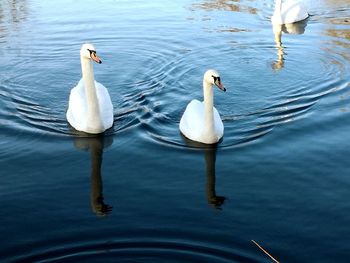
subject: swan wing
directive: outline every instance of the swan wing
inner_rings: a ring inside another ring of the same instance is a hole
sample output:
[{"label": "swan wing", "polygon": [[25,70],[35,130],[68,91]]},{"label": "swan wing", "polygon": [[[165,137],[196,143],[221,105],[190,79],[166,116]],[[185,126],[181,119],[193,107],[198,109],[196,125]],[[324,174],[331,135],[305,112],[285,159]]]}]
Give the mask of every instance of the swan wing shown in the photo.
[{"label": "swan wing", "polygon": [[214,118],[215,132],[218,137],[219,140],[223,135],[224,133],[224,126],[221,118],[219,113],[215,107],[214,106],[213,112]]},{"label": "swan wing", "polygon": [[107,88],[100,83],[96,81],[95,82],[96,92],[99,104],[99,108],[102,122],[105,129],[112,127],[114,118],[113,107],[113,105],[109,94]]},{"label": "swan wing", "polygon": [[305,6],[300,2],[292,0],[287,0],[289,1],[284,1],[282,4],[281,13],[275,11],[274,15],[272,16],[271,20],[273,24],[289,24],[297,22],[306,19],[309,15]]},{"label": "swan wing", "polygon": [[84,86],[82,78],[77,85],[71,90],[69,98],[69,102],[68,109],[66,115],[67,119],[71,126],[78,130],[82,131],[85,128],[87,119],[86,120],[87,112],[87,107],[85,95],[85,91]]},{"label": "swan wing", "polygon": [[307,11],[305,6],[301,3],[297,1],[286,1],[282,6],[281,14],[284,24],[292,23],[300,21],[306,19],[309,15]]},{"label": "swan wing", "polygon": [[183,135],[192,140],[198,141],[198,140],[202,134],[202,130],[204,126],[204,107],[203,103],[197,100],[192,100],[187,106],[184,113],[183,114],[180,121],[179,128]]}]

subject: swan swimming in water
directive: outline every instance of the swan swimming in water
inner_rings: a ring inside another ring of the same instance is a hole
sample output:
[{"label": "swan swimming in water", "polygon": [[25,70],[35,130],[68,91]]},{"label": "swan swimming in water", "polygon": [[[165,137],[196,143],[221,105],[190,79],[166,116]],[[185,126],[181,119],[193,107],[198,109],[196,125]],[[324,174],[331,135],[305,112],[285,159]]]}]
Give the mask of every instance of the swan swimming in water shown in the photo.
[{"label": "swan swimming in water", "polygon": [[92,44],[85,44],[81,47],[80,54],[82,73],[82,77],[77,86],[72,89],[70,93],[68,109],[66,115],[67,120],[72,127],[79,131],[94,134],[102,133],[113,125],[113,106],[107,89],[101,84],[94,80],[92,60],[99,64],[103,63],[101,60],[96,54],[96,50]]},{"label": "swan swimming in water", "polygon": [[217,71],[213,70],[209,70],[204,74],[203,81],[203,88],[204,100],[205,101],[201,102],[195,99],[190,102],[187,106],[181,118],[179,126],[181,133],[186,137],[191,140],[207,144],[211,144],[216,143],[222,138],[224,131],[224,127],[222,121],[218,112],[214,106],[213,91],[213,85],[216,85],[221,91],[227,91],[222,84],[220,77]]},{"label": "swan swimming in water", "polygon": [[274,13],[271,19],[272,24],[289,24],[297,22],[306,19],[309,15],[304,5],[301,3],[295,0],[285,0],[282,4],[282,0],[276,0],[275,3],[275,8]]}]

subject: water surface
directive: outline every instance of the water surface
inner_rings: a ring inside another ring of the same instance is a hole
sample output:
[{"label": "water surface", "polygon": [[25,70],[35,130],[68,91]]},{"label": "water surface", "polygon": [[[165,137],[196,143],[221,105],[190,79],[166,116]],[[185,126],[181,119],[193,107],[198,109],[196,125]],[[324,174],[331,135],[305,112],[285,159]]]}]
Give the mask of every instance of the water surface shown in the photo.
[{"label": "water surface", "polygon": [[[312,15],[308,20],[290,27],[272,28],[269,19],[273,12],[273,1],[197,1],[191,0],[169,1],[145,1],[107,0],[100,4],[93,1],[12,1],[0,2],[0,53],[1,57],[0,84],[0,161],[1,235],[0,261],[6,262],[271,262],[250,240],[255,240],[281,262],[344,262],[349,259],[350,185],[348,158],[350,151],[350,10],[348,1],[303,1]],[[108,88],[114,105],[114,126],[102,136],[90,136],[78,133],[69,127],[65,118],[69,93],[81,78],[79,52],[81,44],[88,41],[93,43],[103,61],[101,65],[94,65],[96,79]],[[219,144],[211,147],[195,144],[182,137],[178,129],[180,118],[188,102],[193,98],[202,99],[202,74],[209,68],[217,68],[227,89],[226,94],[215,89],[215,104],[224,121],[225,135]],[[281,33],[281,39],[277,41],[274,33]]]}]

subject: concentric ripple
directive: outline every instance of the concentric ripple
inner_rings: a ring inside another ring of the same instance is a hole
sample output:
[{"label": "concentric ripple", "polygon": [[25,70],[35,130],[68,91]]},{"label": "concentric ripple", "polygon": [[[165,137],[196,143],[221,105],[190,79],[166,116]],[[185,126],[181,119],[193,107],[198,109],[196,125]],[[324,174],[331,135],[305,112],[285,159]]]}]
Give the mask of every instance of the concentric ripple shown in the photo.
[{"label": "concentric ripple", "polygon": [[[215,104],[221,114],[225,128],[225,135],[219,146],[226,148],[243,146],[247,143],[253,143],[272,132],[276,126],[282,126],[302,119],[311,118],[313,114],[317,114],[317,106],[325,100],[331,101],[343,94],[349,86],[349,68],[348,57],[344,49],[345,43],[338,38],[346,34],[334,33],[338,40],[328,36],[317,45],[310,42],[314,36],[321,34],[314,19],[302,23],[303,30],[300,35],[282,33],[282,55],[276,45],[269,19],[262,18],[264,26],[257,26],[257,32],[251,29],[236,31],[229,31],[215,30],[216,26],[227,23],[226,17],[235,15],[230,8],[230,2],[222,6],[208,5],[197,5],[193,7],[192,12],[203,12],[196,10],[202,8],[206,11],[221,13],[223,18],[216,16],[217,21],[208,23],[214,30],[209,30],[208,35],[216,41],[199,39],[196,43],[198,47],[187,52],[170,71],[167,92],[173,92],[172,85],[176,80],[181,81],[172,95],[172,107],[164,104],[163,115],[155,116],[153,121],[145,123],[145,129],[151,137],[157,142],[177,147],[188,147],[179,134],[178,126],[181,115],[187,103],[192,99],[202,99],[201,80],[203,72],[209,67],[214,67],[219,70],[228,90],[225,95],[215,92]],[[270,67],[275,53],[281,67],[277,71]],[[258,42],[252,42],[253,35],[265,35],[270,36]],[[185,69],[185,75],[175,75]],[[208,31],[208,26],[204,26],[203,30]],[[232,36],[237,41],[231,42]],[[253,17],[257,14],[250,12]],[[309,21],[311,26],[307,27]],[[191,82],[186,79],[191,78]]]},{"label": "concentric ripple", "polygon": [[[282,32],[281,46],[277,47],[269,19],[274,1],[263,1],[257,5],[250,1],[234,2],[226,1],[216,4],[206,1],[170,10],[145,17],[143,25],[134,17],[124,17],[124,24],[120,20],[113,22],[113,11],[104,9],[109,25],[96,17],[93,24],[93,30],[103,29],[104,35],[97,35],[93,40],[105,62],[100,66],[95,66],[95,78],[109,89],[115,109],[114,126],[105,133],[112,135],[132,129],[137,129],[140,138],[171,146],[187,147],[179,133],[178,127],[182,112],[191,99],[202,99],[202,76],[206,69],[215,68],[220,72],[228,91],[224,94],[215,91],[215,104],[221,115],[225,126],[225,136],[219,147],[235,147],[256,141],[271,133],[276,127],[312,116],[316,107],[323,99],[340,95],[348,86],[349,64],[348,47],[342,21],[332,19],[332,10],[315,15],[303,25],[303,29],[298,34]],[[43,29],[46,34],[30,42],[26,42],[34,32],[27,34],[23,31],[19,42],[12,47],[7,47],[5,78],[1,80],[1,102],[3,106],[0,112],[2,127],[10,133],[58,136],[78,136],[67,124],[65,117],[69,91],[81,77],[78,52],[80,46],[88,37],[84,35],[68,47],[62,36],[73,38],[78,29],[69,30],[73,24],[85,22],[86,17],[81,17],[79,22],[71,15],[68,21],[61,21],[61,31],[53,37],[43,23],[39,21],[37,30]],[[327,20],[333,26],[329,30],[318,26],[318,22]],[[246,25],[238,22],[241,15],[248,16],[242,21],[253,21]],[[324,36],[319,43],[313,42],[313,38],[319,35]],[[155,22],[162,19],[167,19],[167,27]],[[11,72],[9,68],[16,68],[16,73]],[[128,7],[121,4],[120,11]],[[210,14],[213,19],[204,19]]]},{"label": "concentric ripple", "polygon": [[[341,79],[346,73],[344,69],[347,65],[343,58],[330,54],[328,58],[336,59],[337,63],[330,64],[323,59],[323,51],[316,52],[311,50],[308,54],[313,56],[315,60],[319,62],[320,69],[315,76],[314,69],[308,69],[308,65],[302,70],[311,70],[305,74],[298,65],[298,61],[292,57],[289,62],[295,64],[295,68],[286,69],[286,72],[275,73],[262,62],[257,63],[252,56],[251,61],[245,64],[229,61],[219,61],[226,66],[220,71],[228,91],[224,94],[215,91],[215,98],[216,106],[221,114],[225,128],[225,136],[219,147],[235,147],[244,145],[249,142],[253,142],[273,131],[274,127],[297,121],[302,118],[307,118],[311,116],[316,105],[327,97],[340,95],[348,86],[348,82]],[[201,72],[188,70],[188,75],[197,74],[195,84],[186,85],[186,83],[178,87],[177,93],[182,92],[181,96],[176,96],[174,91],[172,102],[179,107],[164,105],[161,114],[150,113],[148,121],[144,123],[144,128],[152,138],[161,143],[181,147],[187,147],[179,134],[178,126],[181,115],[187,103],[194,98],[201,99]],[[237,50],[224,48],[219,53],[224,57],[236,57]],[[205,59],[199,54],[195,52],[187,54],[187,60],[194,56],[198,62]],[[231,62],[241,67],[237,72],[225,70]],[[250,79],[251,72],[263,77],[264,83],[259,80]],[[285,74],[299,76],[292,81],[284,82]],[[177,65],[184,67],[186,60]],[[255,51],[260,48],[256,47],[251,48]],[[215,47],[208,47],[209,51]],[[177,79],[183,79],[182,75]],[[173,91],[169,88],[168,92]]]},{"label": "concentric ripple", "polygon": [[[214,1],[210,0],[154,1],[107,0],[102,4],[92,1],[0,1],[0,49],[1,59],[0,90],[0,158],[4,167],[2,178],[2,230],[6,239],[1,250],[0,261],[13,262],[263,262],[261,252],[249,247],[250,236],[258,233],[284,260],[305,261],[323,249],[317,258],[348,258],[346,244],[338,237],[347,236],[346,227],[335,227],[334,218],[346,225],[343,213],[348,209],[347,162],[348,148],[346,144],[350,106],[349,1],[306,1],[312,16],[297,28],[280,27],[281,41],[276,40],[270,20],[274,5],[274,0]],[[85,140],[68,125],[65,116],[70,91],[81,78],[79,48],[85,42],[93,42],[104,63],[94,66],[96,80],[108,88],[114,107],[114,126],[106,132],[107,139]],[[205,165],[202,150],[195,154],[187,149],[203,147],[185,139],[179,132],[179,122],[187,104],[193,99],[202,99],[202,74],[209,68],[217,69],[228,92],[215,89],[215,105],[224,121],[225,133],[218,146],[222,151],[216,164],[216,147],[204,151]],[[107,199],[118,205],[110,216],[98,219],[89,206],[89,193],[102,199],[102,185]],[[226,197],[214,195],[216,188],[231,200],[223,211],[207,209],[207,202],[215,204]],[[73,143],[77,149],[90,149],[91,158],[73,149],[71,137],[76,137]],[[102,163],[102,148],[110,146],[105,155]],[[332,229],[332,235],[326,230],[311,236],[320,229]],[[311,248],[298,250],[312,241]],[[290,144],[299,150],[293,153]],[[202,197],[205,186],[208,196]],[[301,222],[307,225],[298,229]]]},{"label": "concentric ripple", "polygon": [[166,262],[259,262],[251,255],[249,256],[238,249],[232,248],[225,250],[221,247],[207,246],[201,243],[172,241],[168,240],[148,240],[144,238],[138,239],[128,239],[98,243],[87,243],[79,244],[75,243],[74,245],[66,244],[61,247],[51,248],[46,251],[41,251],[35,254],[35,250],[26,256],[22,255],[14,258],[12,262],[103,262],[153,262],[157,261]]}]

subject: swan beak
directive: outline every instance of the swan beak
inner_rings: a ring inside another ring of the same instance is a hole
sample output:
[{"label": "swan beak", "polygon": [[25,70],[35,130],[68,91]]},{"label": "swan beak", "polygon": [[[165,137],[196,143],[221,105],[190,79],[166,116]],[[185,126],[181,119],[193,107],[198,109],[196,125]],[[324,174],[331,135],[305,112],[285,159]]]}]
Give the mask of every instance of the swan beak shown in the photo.
[{"label": "swan beak", "polygon": [[215,83],[216,86],[221,90],[225,92],[226,92],[226,88],[224,86],[221,82],[220,80],[217,80]]},{"label": "swan beak", "polygon": [[100,64],[102,63],[101,59],[97,56],[95,52],[92,52],[91,55],[91,59],[97,63]]}]

